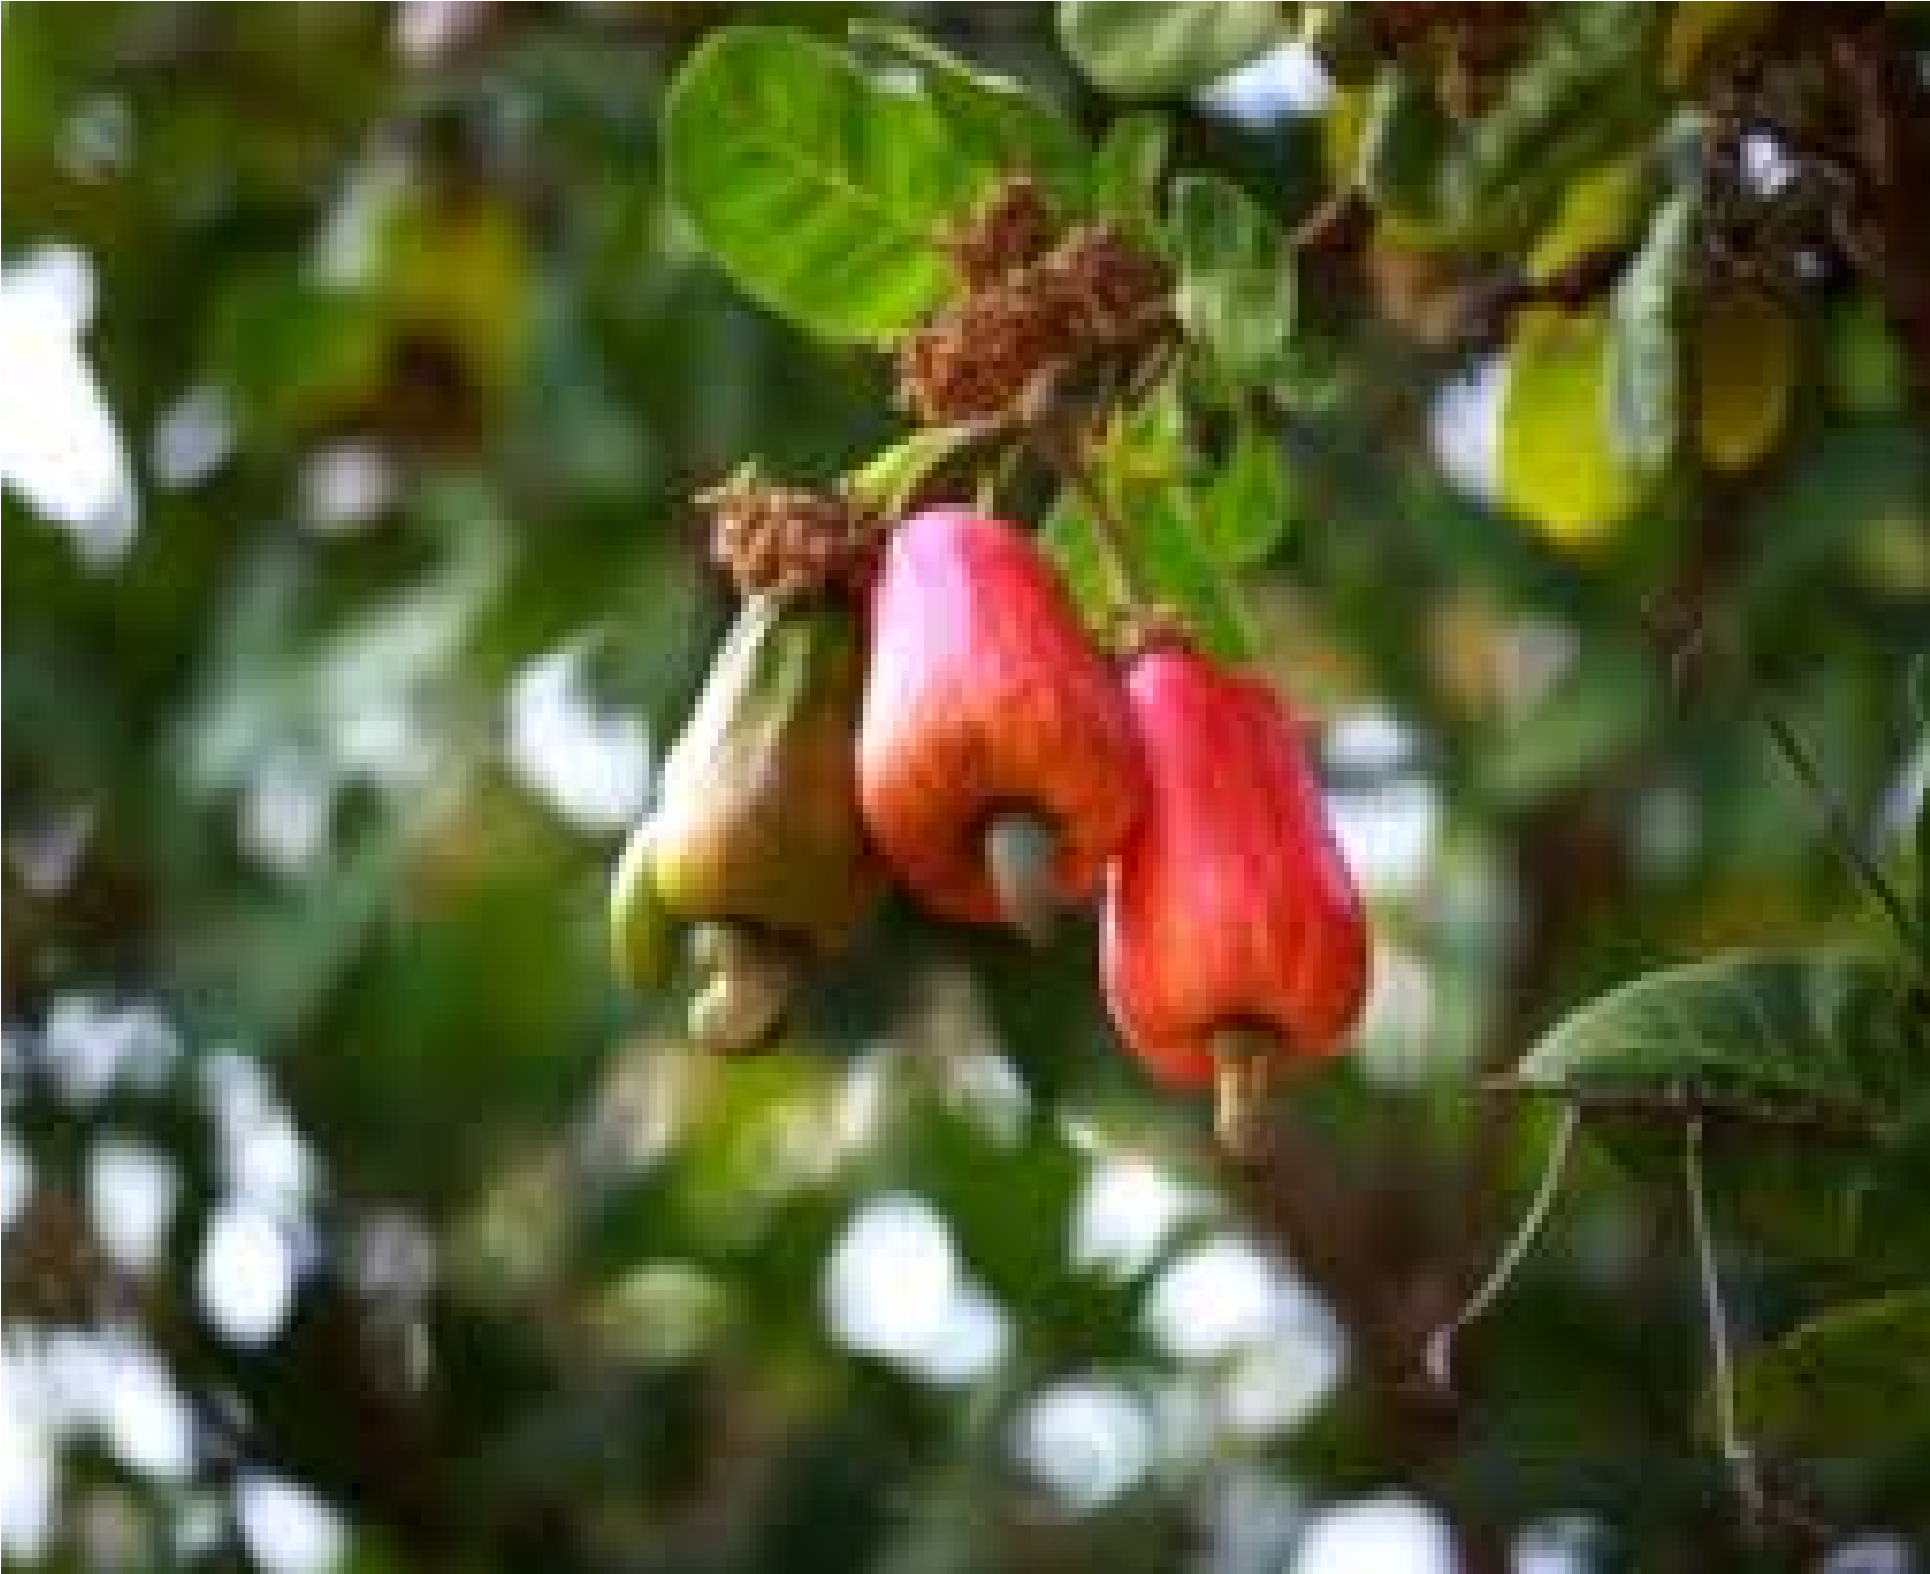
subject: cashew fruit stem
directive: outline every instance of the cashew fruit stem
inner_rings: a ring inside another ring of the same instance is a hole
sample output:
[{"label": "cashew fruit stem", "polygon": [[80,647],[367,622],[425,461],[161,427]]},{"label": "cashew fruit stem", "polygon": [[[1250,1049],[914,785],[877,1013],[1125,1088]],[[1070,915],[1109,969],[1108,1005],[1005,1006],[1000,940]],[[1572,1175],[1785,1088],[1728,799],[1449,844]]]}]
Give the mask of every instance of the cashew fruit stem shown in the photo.
[{"label": "cashew fruit stem", "polygon": [[1220,1029],[1212,1037],[1212,1051],[1215,1062],[1215,1133],[1223,1149],[1235,1159],[1250,1161],[1264,1157],[1269,1146],[1265,1116],[1269,1086],[1283,1047],[1278,1034],[1269,1028],[1244,1024]]},{"label": "cashew fruit stem", "polygon": [[692,1040],[705,1049],[723,1053],[741,1053],[761,1048],[780,1027],[799,978],[797,962],[784,948],[738,924],[710,923],[697,926],[690,939],[693,958],[708,977],[691,1000],[685,1024]]}]

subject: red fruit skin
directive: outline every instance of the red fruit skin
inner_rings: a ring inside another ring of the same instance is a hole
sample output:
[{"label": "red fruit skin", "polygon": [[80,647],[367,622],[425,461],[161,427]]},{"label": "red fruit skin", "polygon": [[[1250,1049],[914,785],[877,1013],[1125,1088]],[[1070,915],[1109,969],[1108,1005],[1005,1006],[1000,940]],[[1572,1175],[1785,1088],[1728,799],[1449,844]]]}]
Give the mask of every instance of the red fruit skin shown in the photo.
[{"label": "red fruit skin", "polygon": [[872,648],[858,735],[859,798],[874,841],[913,893],[936,914],[965,921],[1000,922],[1003,916],[986,871],[982,837],[988,824],[1004,811],[1032,811],[1053,823],[1061,840],[1053,874],[1062,897],[1071,902],[1090,894],[1137,814],[1143,786],[1137,747],[1121,687],[1109,662],[1092,646],[1051,569],[1013,526],[960,511],[922,513],[897,529],[886,549],[871,602]]},{"label": "red fruit skin", "polygon": [[1335,1053],[1359,1015],[1368,982],[1370,945],[1361,905],[1329,826],[1319,785],[1301,749],[1292,716],[1271,690],[1187,651],[1159,649],[1137,658],[1125,681],[1147,776],[1147,800],[1129,842],[1108,869],[1101,933],[1101,979],[1113,1022],[1136,1055],[1159,1077],[1185,1086],[1214,1080],[1213,1036],[1224,1027],[1263,1026],[1278,1034],[1281,1055],[1296,1061]]}]

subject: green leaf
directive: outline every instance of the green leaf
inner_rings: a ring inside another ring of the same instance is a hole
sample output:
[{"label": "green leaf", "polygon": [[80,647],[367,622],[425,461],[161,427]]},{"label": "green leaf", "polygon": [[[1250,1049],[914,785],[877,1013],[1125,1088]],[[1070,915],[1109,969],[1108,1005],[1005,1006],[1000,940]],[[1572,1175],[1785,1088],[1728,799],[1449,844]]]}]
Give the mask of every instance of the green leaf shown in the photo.
[{"label": "green leaf", "polygon": [[1172,132],[1169,118],[1156,112],[1138,111],[1113,120],[1093,156],[1088,171],[1088,205],[1093,212],[1120,222],[1130,236],[1143,244],[1157,241],[1159,228],[1156,205],[1159,179],[1169,160]]},{"label": "green leaf", "polygon": [[1242,660],[1251,654],[1251,643],[1245,633],[1229,582],[1202,544],[1192,499],[1181,487],[1143,495],[1130,513],[1134,557],[1155,594],[1182,614],[1190,632],[1208,652],[1226,661]]},{"label": "green leaf", "polygon": [[1039,543],[1059,571],[1087,626],[1103,631],[1114,627],[1128,607],[1125,591],[1099,537],[1098,530],[1072,486],[1063,486],[1039,532]]},{"label": "green leaf", "polygon": [[[1743,1361],[1736,1377],[1737,1416],[1742,1431],[1750,1440],[1809,1454],[1869,1454],[1930,1441],[1930,1285],[1833,1307]],[[1702,1408],[1705,1418],[1716,1413],[1713,1395]]]},{"label": "green leaf", "polygon": [[1291,255],[1273,218],[1238,185],[1218,175],[1191,175],[1176,181],[1172,195],[1171,228],[1181,270],[1175,305],[1188,338],[1202,349],[1219,374],[1236,389],[1264,383],[1281,371],[1292,327],[1295,291]]},{"label": "green leaf", "polygon": [[1614,288],[1610,303],[1611,345],[1608,390],[1608,432],[1619,457],[1644,472],[1660,471],[1674,454],[1681,427],[1681,304],[1698,252],[1700,189],[1690,188],[1673,193],[1656,209],[1640,252]]},{"label": "green leaf", "polygon": [[1610,443],[1605,419],[1609,373],[1609,325],[1601,309],[1575,315],[1539,308],[1519,314],[1509,349],[1501,431],[1501,495],[1507,508],[1535,524],[1551,540],[1562,547],[1589,548],[1606,540],[1641,503],[1640,477],[1622,461]]},{"label": "green leaf", "polygon": [[1232,584],[1201,538],[1201,499],[1190,483],[1184,413],[1175,382],[1169,379],[1144,404],[1115,418],[1095,456],[1096,479],[1122,529],[1136,586],[1181,614],[1190,632],[1211,652],[1226,659],[1241,659],[1249,650]]},{"label": "green leaf", "polygon": [[940,299],[953,280],[939,241],[966,214],[995,171],[955,138],[930,97],[886,86],[863,75],[846,56],[803,33],[763,25],[719,29],[697,46],[669,91],[663,116],[668,189],[689,215],[703,245],[748,293],[817,336],[834,341],[887,344]]},{"label": "green leaf", "polygon": [[1240,424],[1232,449],[1201,495],[1198,519],[1200,538],[1210,553],[1229,568],[1240,568],[1262,561],[1277,547],[1289,524],[1291,503],[1287,473],[1278,439],[1251,420]]},{"label": "green leaf", "polygon": [[340,417],[374,394],[386,373],[392,327],[379,302],[366,292],[325,287],[290,276],[262,273],[243,276],[216,299],[209,335],[208,360],[221,368],[235,407],[263,438],[284,437]]},{"label": "green leaf", "polygon": [[972,160],[1002,172],[1029,172],[1060,195],[1071,195],[1086,162],[1079,136],[1068,122],[1015,80],[974,67],[914,31],[861,18],[850,23],[853,39],[872,43],[915,67],[957,146]]},{"label": "green leaf", "polygon": [[1542,1037],[1512,1071],[1510,1082],[1535,1090],[1636,1101],[1661,1099],[1678,1090],[1708,1105],[1775,1117],[1808,1118],[1881,1136],[1900,1112],[1913,1079],[1925,1070],[1923,1048],[1903,1009],[1904,982],[1895,968],[1880,960],[1855,954],[1738,952],[1645,975],[1587,1003]]},{"label": "green leaf", "polygon": [[1103,90],[1124,97],[1160,97],[1182,93],[1210,82],[1290,38],[1283,7],[1258,0],[1150,0],[1146,3],[1127,3],[1123,0],[1066,0],[1058,9],[1060,34],[1066,49],[1085,74]]},{"label": "green leaf", "polygon": [[1738,619],[1751,624],[1788,616],[1790,599],[1813,587],[1817,575],[1859,538],[1867,536],[1886,518],[1922,520],[1930,493],[1930,436],[1919,421],[1844,424],[1821,431],[1780,470],[1773,487],[1745,516],[1741,532],[1752,547],[1729,592]]}]

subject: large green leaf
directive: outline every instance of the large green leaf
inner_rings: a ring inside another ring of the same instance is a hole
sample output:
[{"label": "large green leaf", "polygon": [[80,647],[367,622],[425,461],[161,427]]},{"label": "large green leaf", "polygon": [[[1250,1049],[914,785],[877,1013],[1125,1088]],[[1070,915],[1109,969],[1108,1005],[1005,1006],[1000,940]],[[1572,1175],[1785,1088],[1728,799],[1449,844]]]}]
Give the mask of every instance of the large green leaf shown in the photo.
[{"label": "large green leaf", "polygon": [[1234,569],[1265,560],[1280,542],[1290,522],[1291,502],[1288,477],[1278,437],[1251,420],[1242,422],[1226,460],[1205,486],[1199,500],[1198,521],[1201,541],[1217,560]]},{"label": "large green leaf", "polygon": [[[1737,1373],[1735,1397],[1740,1428],[1751,1440],[1808,1453],[1862,1454],[1930,1441],[1930,1286],[1923,1286],[1831,1308],[1745,1360]],[[1704,1407],[1705,1416],[1715,1413],[1713,1397]]]},{"label": "large green leaf", "polygon": [[1280,370],[1292,327],[1295,291],[1292,259],[1276,221],[1251,197],[1231,180],[1215,175],[1191,175],[1174,182],[1170,225],[1181,270],[1175,305],[1188,338],[1200,347],[1222,378],[1236,389],[1267,382]]},{"label": "large green leaf", "polygon": [[1904,977],[1884,960],[1846,952],[1783,953],[1739,952],[1646,974],[1587,1003],[1542,1037],[1515,1068],[1510,1080],[1523,1087],[1598,1099],[1664,1100],[1679,1090],[1704,1105],[1800,1120],[1881,1136],[1900,1118],[1908,1092],[1930,1066],[1904,1004]]},{"label": "large green leaf", "polygon": [[983,154],[955,137],[932,99],[870,79],[838,51],[803,33],[766,26],[739,26],[714,32],[691,55],[668,94],[663,117],[669,190],[689,214],[701,242],[748,293],[816,335],[833,340],[888,344],[943,295],[953,274],[939,243],[996,173]]},{"label": "large green leaf", "polygon": [[1283,7],[1260,0],[1150,0],[1146,3],[1125,3],[1121,0],[1068,0],[1059,7],[1059,27],[1066,49],[1088,77],[1103,90],[1125,97],[1159,97],[1186,92],[1254,59],[1290,36]]}]

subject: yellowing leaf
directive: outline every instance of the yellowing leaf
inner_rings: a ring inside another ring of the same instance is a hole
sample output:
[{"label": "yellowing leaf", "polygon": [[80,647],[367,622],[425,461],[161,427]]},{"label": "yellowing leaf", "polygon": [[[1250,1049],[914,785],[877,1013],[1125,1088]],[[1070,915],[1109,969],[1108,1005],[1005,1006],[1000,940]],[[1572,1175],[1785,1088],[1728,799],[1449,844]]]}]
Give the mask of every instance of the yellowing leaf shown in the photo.
[{"label": "yellowing leaf", "polygon": [[1330,180],[1341,186],[1351,184],[1355,175],[1368,112],[1370,95],[1366,88],[1341,86],[1335,88],[1322,121],[1322,148]]},{"label": "yellowing leaf", "polygon": [[1598,309],[1577,316],[1542,308],[1519,316],[1509,353],[1501,435],[1501,494],[1506,507],[1532,523],[1559,546],[1585,549],[1599,544],[1640,505],[1641,478],[1614,453],[1606,420],[1606,388],[1609,375],[1610,334],[1606,314]]},{"label": "yellowing leaf", "polygon": [[1645,181],[1640,161],[1628,159],[1605,165],[1577,178],[1567,187],[1553,220],[1529,254],[1525,271],[1532,280],[1544,281],[1587,255],[1623,243],[1635,229],[1641,217]]},{"label": "yellowing leaf", "polygon": [[1697,446],[1704,460],[1716,469],[1732,472],[1750,468],[1767,454],[1785,429],[1798,371],[1797,327],[1789,311],[1774,297],[1754,289],[1740,287],[1706,297],[1698,304],[1691,336]]}]

